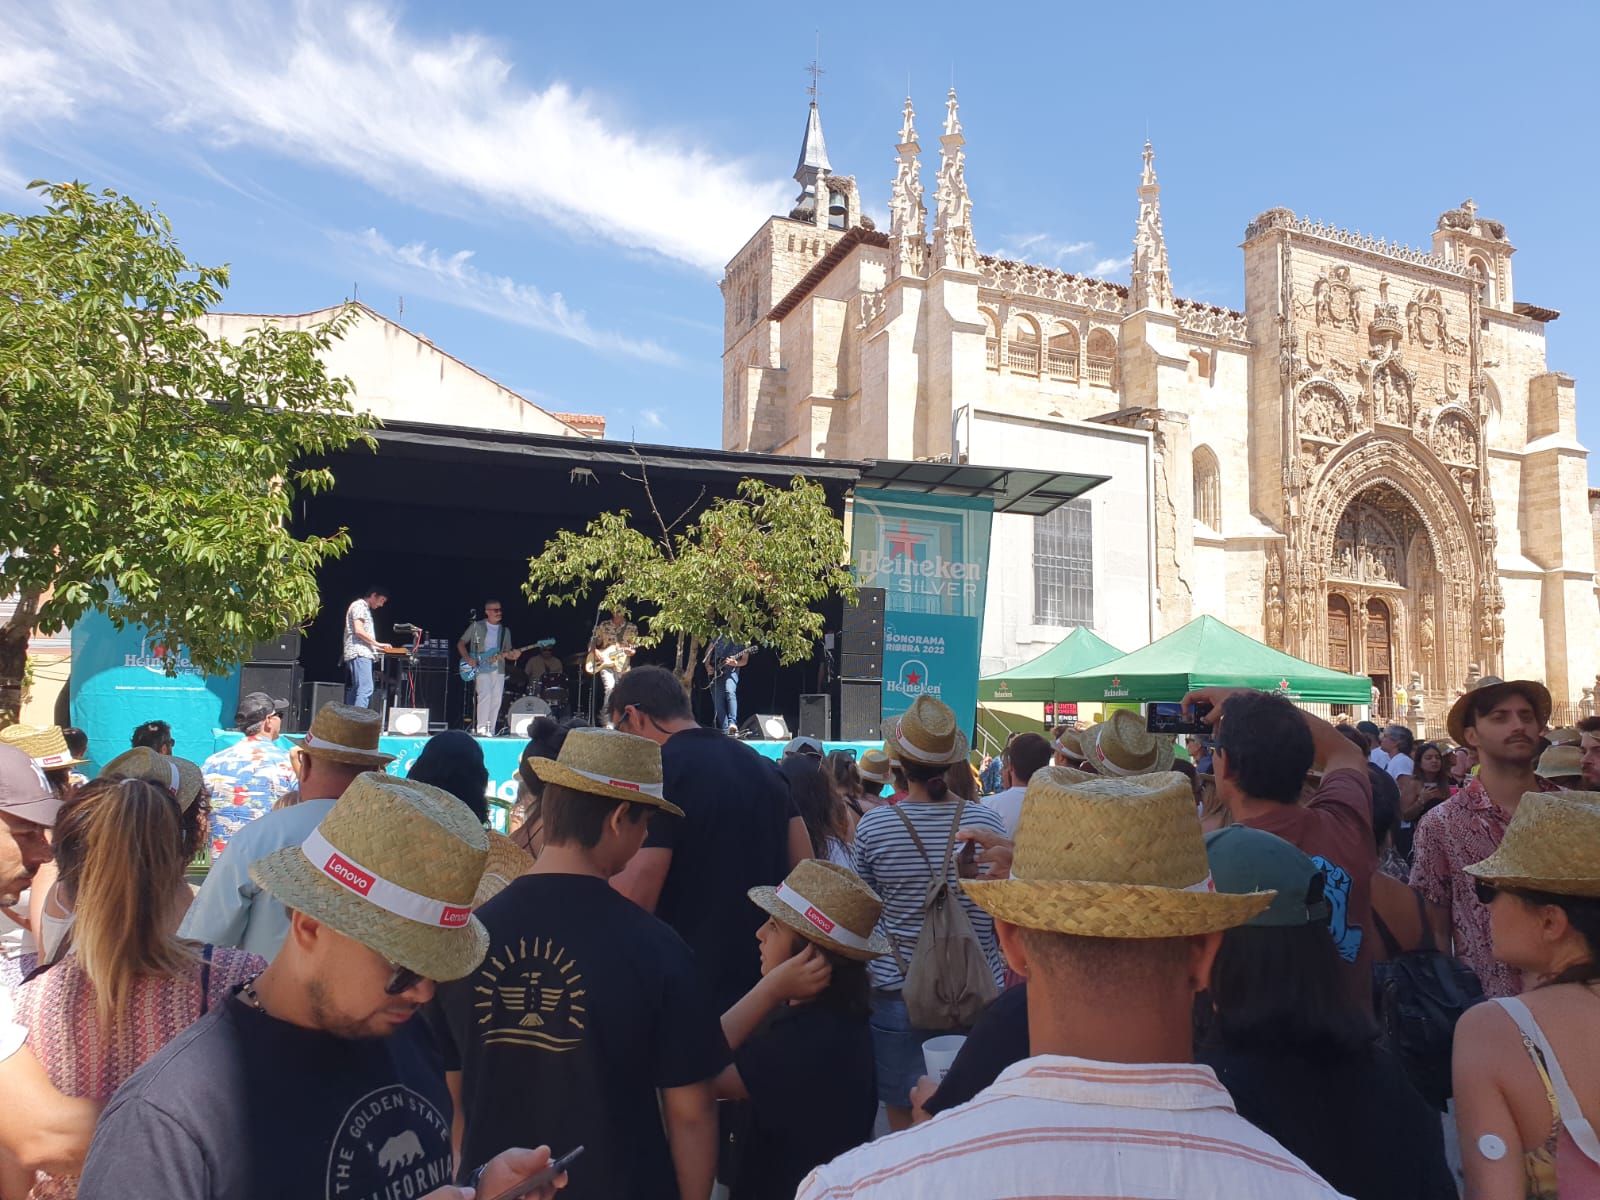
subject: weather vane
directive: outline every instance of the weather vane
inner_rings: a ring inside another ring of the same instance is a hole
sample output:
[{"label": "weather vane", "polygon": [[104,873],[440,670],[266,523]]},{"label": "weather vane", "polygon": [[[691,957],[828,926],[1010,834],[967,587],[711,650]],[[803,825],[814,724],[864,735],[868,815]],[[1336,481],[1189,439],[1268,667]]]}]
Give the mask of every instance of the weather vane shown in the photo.
[{"label": "weather vane", "polygon": [[820,58],[820,32],[817,33],[816,56],[806,69],[812,78],[808,92],[814,101],[818,92],[818,83],[820,75],[826,72],[819,66]]}]

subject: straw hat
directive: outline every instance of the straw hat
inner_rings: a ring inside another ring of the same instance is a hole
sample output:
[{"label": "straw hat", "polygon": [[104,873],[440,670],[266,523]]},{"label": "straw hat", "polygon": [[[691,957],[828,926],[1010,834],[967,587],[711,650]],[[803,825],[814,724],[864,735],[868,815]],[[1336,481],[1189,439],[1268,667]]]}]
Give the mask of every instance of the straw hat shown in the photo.
[{"label": "straw hat", "polygon": [[372,771],[355,779],[304,843],[276,851],[250,865],[250,878],[289,908],[304,912],[393,962],[438,982],[468,975],[482,960],[489,944],[486,930],[470,913],[489,853],[486,832],[462,802],[442,789]]},{"label": "straw hat", "polygon": [[881,750],[873,749],[862,753],[856,763],[857,774],[864,780],[881,786],[890,782],[891,777],[889,756]]},{"label": "straw hat", "polygon": [[619,801],[631,801],[651,805],[675,816],[684,816],[682,810],[664,799],[660,746],[651,740],[614,730],[580,728],[569,731],[555,760],[537,756],[528,760],[537,777],[547,783]]},{"label": "straw hat", "polygon": [[890,944],[876,929],[882,910],[882,900],[855,873],[825,860],[807,859],[800,862],[779,887],[755,887],[747,892],[751,900],[776,920],[812,942],[843,957],[864,961],[890,953]]},{"label": "straw hat", "polygon": [[111,760],[100,770],[99,779],[136,779],[166,787],[174,792],[183,811],[188,811],[198,800],[204,786],[203,772],[199,766],[186,759],[163,755],[147,747],[140,746],[129,750]]},{"label": "straw hat", "polygon": [[[1084,749],[1083,736],[1089,730],[1083,729],[1065,729],[1053,742],[1053,747],[1056,752],[1081,761],[1089,757]],[[1098,725],[1090,728],[1097,729]]]},{"label": "straw hat", "polygon": [[922,766],[946,766],[966,760],[970,754],[966,735],[960,730],[953,709],[931,696],[923,695],[917,697],[907,711],[894,721],[887,736],[892,743],[902,764],[912,763]]},{"label": "straw hat", "polygon": [[1459,745],[1466,745],[1465,731],[1476,719],[1469,720],[1469,712],[1480,705],[1491,709],[1506,695],[1519,694],[1529,701],[1535,711],[1537,723],[1541,730],[1548,723],[1552,710],[1552,697],[1543,683],[1531,680],[1518,680],[1506,681],[1494,676],[1483,676],[1474,687],[1456,699],[1448,714],[1447,727],[1451,739]]},{"label": "straw hat", "polygon": [[1152,734],[1146,728],[1144,718],[1132,711],[1118,710],[1097,728],[1093,740],[1084,739],[1085,756],[1091,767],[1104,776],[1128,776],[1171,771],[1175,759],[1174,741],[1171,736]]},{"label": "straw hat", "polygon": [[1552,746],[1579,746],[1583,735],[1576,727],[1566,726],[1551,730],[1546,736]]},{"label": "straw hat", "polygon": [[1525,793],[1496,851],[1487,858],[1464,868],[1469,875],[1503,886],[1581,897],[1600,897],[1600,793],[1585,791]]},{"label": "straw hat", "polygon": [[1224,894],[1215,891],[1190,784],[1183,775],[1169,772],[1134,778],[1096,778],[1084,781],[1065,781],[1060,768],[1036,772],[1025,793],[1018,826],[1011,879],[962,882],[969,896],[992,916],[1025,928],[1104,938],[1178,937],[1223,930],[1243,924],[1268,907],[1275,893]]},{"label": "straw hat", "polygon": [[12,745],[28,754],[41,769],[48,771],[69,768],[83,764],[89,760],[74,757],[67,745],[62,727],[54,725],[47,727],[14,724],[0,731],[0,742]]},{"label": "straw hat", "polygon": [[1541,755],[1535,773],[1542,778],[1555,779],[1581,777],[1583,773],[1583,752],[1579,746],[1565,744],[1557,744],[1550,747]]},{"label": "straw hat", "polygon": [[304,739],[289,739],[307,754],[335,763],[379,769],[386,767],[396,756],[378,750],[382,726],[381,715],[374,710],[337,703],[328,703],[318,710]]},{"label": "straw hat", "polygon": [[486,831],[488,842],[487,862],[471,906],[476,910],[507,887],[511,881],[529,872],[534,864],[534,857],[505,835],[491,829]]}]

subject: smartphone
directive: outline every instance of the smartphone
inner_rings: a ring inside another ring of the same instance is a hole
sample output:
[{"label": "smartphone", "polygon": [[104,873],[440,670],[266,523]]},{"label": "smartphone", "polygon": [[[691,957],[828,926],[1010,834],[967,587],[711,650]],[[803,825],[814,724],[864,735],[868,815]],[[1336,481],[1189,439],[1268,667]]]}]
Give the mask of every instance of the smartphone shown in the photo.
[{"label": "smartphone", "polygon": [[553,1161],[544,1169],[532,1175],[492,1198],[492,1200],[520,1200],[551,1184],[570,1168],[568,1167],[584,1153],[584,1146],[580,1145],[560,1158]]},{"label": "smartphone", "polygon": [[1191,734],[1210,735],[1213,731],[1204,719],[1211,712],[1212,706],[1209,702],[1197,701],[1189,713],[1185,715],[1181,702],[1153,702],[1147,705],[1147,731],[1154,733],[1181,735]]}]

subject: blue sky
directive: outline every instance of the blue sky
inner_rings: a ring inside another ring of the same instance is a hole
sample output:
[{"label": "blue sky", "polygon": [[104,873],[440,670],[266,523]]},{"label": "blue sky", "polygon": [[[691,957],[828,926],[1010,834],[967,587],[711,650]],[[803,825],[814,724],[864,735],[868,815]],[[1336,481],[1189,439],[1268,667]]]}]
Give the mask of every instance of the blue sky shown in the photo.
[{"label": "blue sky", "polygon": [[821,37],[821,110],[833,169],[859,179],[869,210],[883,222],[902,100],[910,83],[931,180],[945,88],[959,88],[979,248],[1125,280],[1142,140],[1154,140],[1173,275],[1178,294],[1237,307],[1242,303],[1241,234],[1252,215],[1276,205],[1388,239],[1425,247],[1438,214],[1470,197],[1509,229],[1517,298],[1563,310],[1550,332],[1550,364],[1579,378],[1580,437],[1600,443],[1592,388],[1599,386],[1596,91],[1593,60],[1600,19],[1585,5],[1253,4],[818,6],[803,18],[793,5],[268,3],[57,0],[10,7],[0,53],[0,210],[27,207],[26,180],[71,177],[125,191],[166,210],[192,258],[233,264],[228,310],[300,313],[353,295],[406,325],[541,405],[606,415],[613,436],[713,446],[720,438],[721,268],[768,214],[789,209],[816,37]]}]

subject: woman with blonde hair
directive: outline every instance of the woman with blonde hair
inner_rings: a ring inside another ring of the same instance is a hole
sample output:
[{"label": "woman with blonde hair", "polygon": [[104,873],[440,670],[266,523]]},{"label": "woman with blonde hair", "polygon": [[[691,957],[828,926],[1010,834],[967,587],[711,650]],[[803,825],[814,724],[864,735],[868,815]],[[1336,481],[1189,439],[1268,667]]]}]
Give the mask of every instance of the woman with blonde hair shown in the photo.
[{"label": "woman with blonde hair", "polygon": [[[17,993],[18,1021],[29,1029],[29,1044],[59,1091],[105,1104],[137,1068],[266,965],[257,955],[183,941],[175,933],[183,907],[188,825],[172,791],[139,779],[98,779],[84,786],[60,812],[53,834],[61,888],[75,913],[68,946],[60,960],[25,984]],[[76,1196],[76,1178],[39,1175],[31,1195],[36,1198]]]}]

